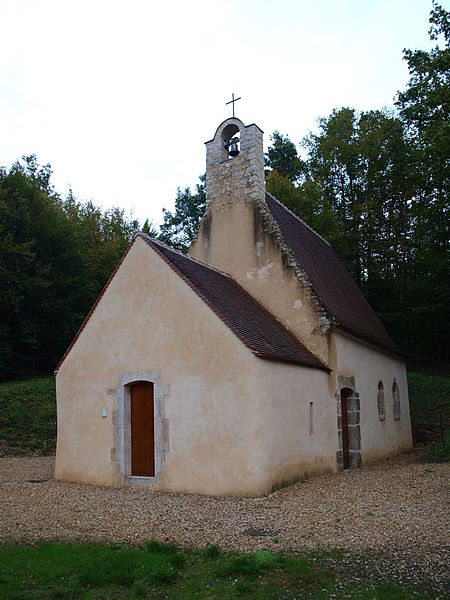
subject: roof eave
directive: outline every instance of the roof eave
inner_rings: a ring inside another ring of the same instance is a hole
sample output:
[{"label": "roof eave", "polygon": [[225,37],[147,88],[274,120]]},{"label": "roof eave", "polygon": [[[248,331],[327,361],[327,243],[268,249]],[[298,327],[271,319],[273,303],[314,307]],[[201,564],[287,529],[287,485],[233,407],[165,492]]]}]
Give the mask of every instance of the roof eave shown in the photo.
[{"label": "roof eave", "polygon": [[407,356],[398,349],[389,347],[381,343],[374,341],[363,335],[347,328],[341,324],[336,324],[333,328],[334,330],[348,338],[363,344],[376,350],[381,351],[387,354],[396,358],[399,358],[405,362],[406,362]]},{"label": "roof eave", "polygon": [[296,360],[286,358],[282,358],[266,354],[253,350],[253,354],[259,358],[270,361],[276,362],[280,362],[286,364],[290,364],[307,368],[316,369],[331,373],[333,370],[323,363],[314,364],[306,361]]}]

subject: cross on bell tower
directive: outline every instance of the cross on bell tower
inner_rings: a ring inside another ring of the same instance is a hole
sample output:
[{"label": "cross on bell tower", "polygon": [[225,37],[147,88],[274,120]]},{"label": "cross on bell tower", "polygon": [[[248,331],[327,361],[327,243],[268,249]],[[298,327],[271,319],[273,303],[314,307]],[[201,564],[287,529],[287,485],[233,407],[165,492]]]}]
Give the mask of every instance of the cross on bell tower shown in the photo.
[{"label": "cross on bell tower", "polygon": [[233,114],[232,113],[233,119],[235,116],[235,108],[234,103],[242,98],[240,97],[235,99],[234,97],[234,93],[232,93],[232,100],[231,100],[225,104],[227,105],[230,104],[232,104]]}]

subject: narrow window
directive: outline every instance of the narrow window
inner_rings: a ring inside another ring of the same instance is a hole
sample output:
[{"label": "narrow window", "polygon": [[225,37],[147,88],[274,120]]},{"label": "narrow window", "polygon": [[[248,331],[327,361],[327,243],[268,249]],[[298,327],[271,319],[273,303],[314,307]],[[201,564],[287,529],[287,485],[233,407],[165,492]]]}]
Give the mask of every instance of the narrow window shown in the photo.
[{"label": "narrow window", "polygon": [[380,381],[378,385],[377,404],[379,420],[383,422],[386,418],[385,408],[384,387],[382,381]]},{"label": "narrow window", "polygon": [[399,421],[400,419],[400,405],[399,388],[394,378],[393,388],[392,386],[393,406],[394,420]]},{"label": "narrow window", "polygon": [[309,422],[309,435],[312,436],[314,435],[314,419],[313,402],[310,402]]}]

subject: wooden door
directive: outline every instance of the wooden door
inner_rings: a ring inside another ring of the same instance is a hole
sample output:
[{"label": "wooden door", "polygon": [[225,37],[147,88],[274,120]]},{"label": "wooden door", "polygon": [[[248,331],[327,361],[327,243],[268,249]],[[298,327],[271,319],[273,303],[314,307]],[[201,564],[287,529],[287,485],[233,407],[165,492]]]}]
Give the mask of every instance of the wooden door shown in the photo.
[{"label": "wooden door", "polygon": [[153,384],[148,382],[136,382],[131,387],[131,442],[132,464],[132,475],[145,476],[155,476],[154,437],[154,407]]},{"label": "wooden door", "polygon": [[342,424],[342,437],[343,459],[343,465],[344,469],[350,469],[349,446],[348,421],[347,398],[347,390],[343,389],[341,392],[341,402]]}]

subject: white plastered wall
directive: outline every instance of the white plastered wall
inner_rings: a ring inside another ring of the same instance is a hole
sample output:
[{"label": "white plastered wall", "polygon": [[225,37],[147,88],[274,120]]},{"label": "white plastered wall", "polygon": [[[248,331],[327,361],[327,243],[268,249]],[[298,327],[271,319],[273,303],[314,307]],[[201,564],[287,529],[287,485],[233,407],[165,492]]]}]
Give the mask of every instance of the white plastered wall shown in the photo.
[{"label": "white plastered wall", "polygon": [[[329,376],[327,372],[282,362],[260,361],[258,379],[259,393],[265,400],[261,405],[259,415],[261,426],[257,432],[259,445],[261,449],[265,476],[265,492],[283,485],[303,478],[308,475],[338,470],[338,466],[336,461],[337,443],[336,410],[334,396],[330,393],[328,383]],[[312,403],[312,424],[310,420],[310,403]]]},{"label": "white plastered wall", "polygon": [[[399,359],[335,332],[334,336],[336,357],[336,380],[347,378],[354,378],[355,384],[355,391],[359,394],[360,408],[361,456],[363,465],[371,463],[393,454],[409,449],[412,445],[410,416],[406,369],[404,362]],[[399,388],[400,396],[401,416],[399,421],[394,421],[392,389],[394,378]],[[378,384],[383,381],[386,417],[384,421],[379,419],[377,403]],[[339,384],[335,391],[339,393]]]},{"label": "white plastered wall", "polygon": [[229,205],[226,210],[216,210],[212,207],[199,232],[197,240],[192,243],[189,252],[192,256],[228,273],[303,342],[308,349],[327,363],[329,359],[327,338],[319,333],[319,314],[312,304],[308,293],[298,279],[293,269],[284,264],[280,248],[263,228],[261,218],[252,203],[240,201]]},{"label": "white plastered wall", "polygon": [[[178,275],[141,238],[137,239],[59,370],[57,377],[57,409],[58,427],[56,477],[60,479],[108,485],[121,485],[126,482],[117,469],[113,416],[120,385],[129,379],[129,374],[150,373],[164,391],[164,412],[168,437],[163,468],[153,484],[158,489],[204,493],[241,495],[258,493],[261,488],[262,454],[256,434],[260,397],[256,390],[257,364],[264,361],[255,357]],[[107,417],[100,416],[104,408]]]}]

